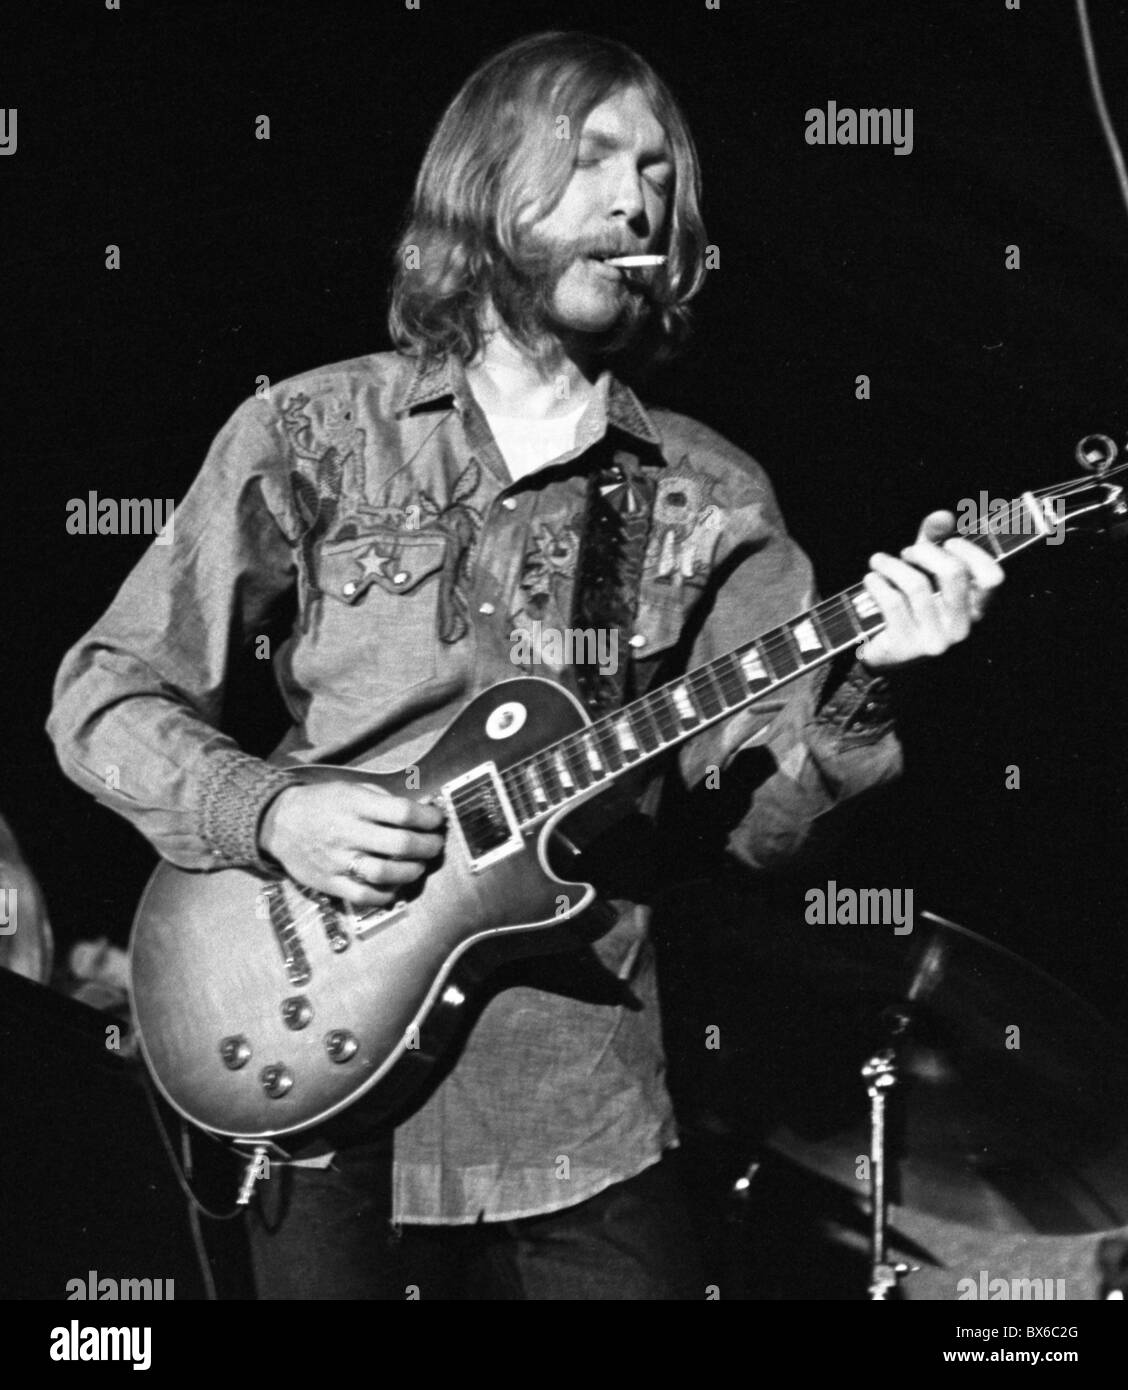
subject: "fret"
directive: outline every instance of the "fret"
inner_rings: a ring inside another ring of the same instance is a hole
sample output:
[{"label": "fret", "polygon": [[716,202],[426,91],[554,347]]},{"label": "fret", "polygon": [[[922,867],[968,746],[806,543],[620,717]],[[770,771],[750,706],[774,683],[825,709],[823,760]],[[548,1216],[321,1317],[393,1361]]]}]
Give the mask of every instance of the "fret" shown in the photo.
[{"label": "fret", "polygon": [[656,719],[652,712],[650,700],[646,697],[638,701],[632,706],[635,731],[645,752],[649,754],[659,750],[664,741]]},{"label": "fret", "polygon": [[531,789],[535,810],[545,809],[550,802],[535,759],[526,765],[526,777]]},{"label": "fret", "polygon": [[621,771],[625,764],[621,750],[618,745],[612,727],[605,718],[594,724],[591,731],[599,751],[605,770],[605,776]]},{"label": "fret", "polygon": [[529,819],[533,809],[530,798],[521,774],[521,768],[517,767],[509,770],[502,775],[502,780],[513,807],[518,820],[523,821]]},{"label": "fret", "polygon": [[680,737],[681,729],[680,724],[668,691],[663,687],[651,693],[648,698],[656,725],[662,737],[663,743],[670,743]]},{"label": "fret", "polygon": [[712,662],[690,673],[689,684],[696,703],[703,711],[706,720],[724,712],[727,707],[718,684],[712,674]]},{"label": "fret", "polygon": [[629,715],[624,713],[616,718],[613,726],[620,750],[627,759],[632,761],[637,759],[640,755],[640,748]]},{"label": "fret", "polygon": [[570,736],[561,743],[560,747],[564,758],[578,786],[582,789],[588,788],[594,780],[594,774],[586,756],[581,736]]},{"label": "fret", "polygon": [[595,779],[601,778],[607,775],[607,770],[598,747],[597,740],[592,737],[592,732],[589,728],[576,736],[578,742],[582,744],[586,759]]},{"label": "fret", "polygon": [[859,588],[849,592],[849,597],[853,605],[854,611],[863,633],[869,633],[884,623],[884,619],[875,601],[865,588]]},{"label": "fret", "polygon": [[776,629],[763,640],[763,645],[767,646],[778,677],[792,676],[806,664],[799,651],[798,645],[789,627],[785,625]]},{"label": "fret", "polygon": [[789,625],[788,629],[798,649],[800,660],[806,665],[824,653],[825,647],[816,629],[812,616],[809,615]]},{"label": "fret", "polygon": [[539,753],[534,755],[531,761],[547,802],[550,807],[560,799],[561,789],[555,777],[551,762],[545,754]]},{"label": "fret", "polygon": [[701,722],[686,685],[684,679],[668,688],[670,696],[676,710],[678,717],[683,725],[691,725]]},{"label": "fret", "polygon": [[816,611],[820,626],[831,649],[849,646],[863,635],[854,614],[854,610],[849,602],[844,602],[841,595],[836,597],[820,605]]},{"label": "fret", "polygon": [[754,642],[739,655],[740,666],[746,683],[753,694],[757,693],[772,684],[773,676],[758,642]]},{"label": "fret", "polygon": [[738,659],[736,653],[730,653],[714,662],[718,685],[720,686],[726,707],[737,706],[747,698],[747,687],[742,679]]},{"label": "fret", "polygon": [[576,784],[562,749],[558,747],[551,752],[551,762],[556,778],[566,795],[572,794],[576,788]]}]

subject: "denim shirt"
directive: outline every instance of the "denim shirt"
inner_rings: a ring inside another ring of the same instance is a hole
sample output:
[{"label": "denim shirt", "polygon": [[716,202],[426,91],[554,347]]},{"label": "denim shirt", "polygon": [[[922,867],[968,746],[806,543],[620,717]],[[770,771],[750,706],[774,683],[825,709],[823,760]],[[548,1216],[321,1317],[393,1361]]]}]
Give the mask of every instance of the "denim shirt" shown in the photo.
[{"label": "denim shirt", "polygon": [[[256,841],[261,814],[300,763],[350,760],[387,773],[417,761],[474,694],[515,674],[537,674],[575,688],[571,670],[529,660],[544,630],[569,626],[588,464],[609,453],[627,478],[647,469],[658,487],[629,650],[636,692],[661,675],[686,631],[682,664],[708,661],[806,608],[815,598],[810,562],[786,531],[767,477],[754,461],[706,426],[666,410],[643,407],[634,392],[605,371],[580,421],[573,451],[514,483],[457,359],[418,360],[383,352],[327,367],[278,384],[239,407],[215,440],[197,480],[174,512],[172,536],[151,544],[102,619],[64,657],[48,726],[65,773],[139,828],[164,858],[192,871],[238,867],[269,871]],[[622,902],[619,922],[592,949],[627,997],[582,997],[518,983],[490,999],[450,1075],[395,1134],[394,1220],[447,1223],[510,1219],[569,1206],[646,1167],[677,1141],[664,1071],[647,909]],[[679,751],[680,772],[690,784],[723,770],[743,747],[763,744],[773,767],[727,846],[742,863],[764,869],[801,849],[816,819],[842,800],[897,775],[901,748],[859,667],[827,697],[823,671],[804,677],[695,737]],[[283,599],[297,600],[294,628],[272,653],[273,671],[293,724],[269,761],[247,755],[219,727],[226,684],[237,647],[258,643]]]}]

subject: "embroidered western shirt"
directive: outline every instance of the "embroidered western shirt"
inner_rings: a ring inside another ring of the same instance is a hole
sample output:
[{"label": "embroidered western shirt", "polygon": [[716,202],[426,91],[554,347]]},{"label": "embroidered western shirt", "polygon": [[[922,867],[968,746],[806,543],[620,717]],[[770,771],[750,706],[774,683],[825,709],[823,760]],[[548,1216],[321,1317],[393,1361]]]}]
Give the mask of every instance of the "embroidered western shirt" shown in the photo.
[{"label": "embroidered western shirt", "polygon": [[[66,774],[137,826],[168,861],[196,871],[238,866],[267,872],[256,839],[263,810],[290,778],[286,764],[351,760],[368,748],[370,768],[391,772],[417,761],[474,693],[520,673],[574,684],[570,669],[555,667],[543,634],[568,626],[589,456],[609,449],[626,477],[651,469],[658,485],[630,652],[640,692],[672,658],[696,666],[807,608],[814,598],[811,564],[786,531],[766,475],[752,459],[707,427],[667,410],[643,408],[633,391],[605,372],[579,423],[573,450],[515,483],[457,360],[420,361],[382,352],[286,380],[240,406],[215,440],[199,476],[174,513],[172,532],[150,546],[105,615],[63,659],[48,727]],[[566,1207],[642,1170],[677,1140],[666,1088],[647,910],[621,902],[619,922],[591,949],[619,993],[512,986],[490,999],[447,1079],[395,1133],[394,1217],[398,1222],[449,1223],[510,1219]],[[698,782],[751,743],[765,746],[774,761],[728,845],[744,864],[766,868],[800,849],[817,817],[845,798],[897,775],[901,753],[890,723],[874,711],[874,689],[857,670],[826,699],[822,673],[805,676],[694,738],[678,755],[683,777]],[[219,725],[236,645],[253,643],[286,597],[296,597],[296,623],[271,660],[293,726],[267,762],[244,753]]]}]

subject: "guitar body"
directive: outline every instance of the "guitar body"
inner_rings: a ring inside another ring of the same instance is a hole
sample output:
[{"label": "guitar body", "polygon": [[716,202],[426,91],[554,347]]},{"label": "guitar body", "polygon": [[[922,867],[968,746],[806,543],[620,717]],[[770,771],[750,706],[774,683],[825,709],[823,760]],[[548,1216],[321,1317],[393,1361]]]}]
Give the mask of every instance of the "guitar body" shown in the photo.
[{"label": "guitar body", "polygon": [[[505,958],[568,945],[566,926],[595,900],[591,885],[559,880],[548,867],[547,844],[559,815],[500,849],[476,855],[449,808],[444,855],[414,895],[390,908],[359,915],[336,900],[244,871],[188,872],[165,863],[155,870],[138,908],[130,947],[134,1005],[143,1054],[162,1093],[185,1118],[213,1132],[240,1138],[279,1137],[327,1120],[364,1096],[366,1115],[386,1115],[426,1080],[450,1035],[462,1024],[472,982]],[[473,770],[491,764],[500,772],[589,723],[583,708],[563,687],[534,677],[502,682],[471,701],[408,776],[321,765],[302,766],[301,780],[357,780],[421,799],[440,795]]]},{"label": "guitar body", "polygon": [[[575,699],[558,684],[525,676],[502,682],[472,700],[417,766],[392,775],[318,765],[299,768],[302,780],[360,780],[395,794],[442,801],[448,816],[443,859],[392,907],[358,915],[287,880],[234,871],[192,874],[164,864],[153,875],[138,910],[132,944],[134,1006],[144,1056],[164,1095],[181,1114],[204,1128],[237,1138],[268,1139],[322,1124],[364,1097],[367,1111],[386,1117],[424,1082],[451,1034],[471,1016],[466,1008],[470,984],[508,957],[582,944],[586,937],[575,921],[596,899],[591,885],[557,878],[548,861],[549,846],[559,820],[621,776],[882,630],[885,619],[864,585],[856,585],[593,722]],[[1077,458],[1095,476],[1021,495],[997,518],[994,508],[970,541],[999,560],[1095,518],[1114,535],[1128,531],[1128,507],[1112,440],[1095,434],[1079,442]]]}]

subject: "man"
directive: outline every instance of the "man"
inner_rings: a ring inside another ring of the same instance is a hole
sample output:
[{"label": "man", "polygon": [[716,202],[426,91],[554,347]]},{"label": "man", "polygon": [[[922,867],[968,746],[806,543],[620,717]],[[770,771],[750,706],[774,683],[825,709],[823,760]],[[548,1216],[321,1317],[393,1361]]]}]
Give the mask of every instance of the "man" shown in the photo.
[{"label": "man", "polygon": [[[339,364],[278,385],[231,417],[175,518],[175,541],[149,550],[102,621],[63,661],[50,726],[66,772],[136,824],[168,860],[191,869],[243,868],[286,875],[361,909],[388,904],[442,852],[443,810],[366,786],[303,785],[281,765],[357,758],[382,771],[412,765],[473,694],[526,668],[580,690],[592,710],[605,709],[798,613],[814,599],[810,564],[785,531],[768,481],[752,459],[694,420],[644,407],[621,379],[672,352],[685,332],[688,303],[704,280],[698,162],[687,127],[668,90],[640,57],[616,43],[573,33],[525,38],[482,65],[444,113],[423,162],[398,260],[389,321],[399,350]],[[266,1297],[702,1298],[705,1293],[666,1155],[677,1139],[666,1092],[646,908],[618,899],[619,920],[591,949],[519,972],[489,999],[450,1075],[394,1132],[394,1172],[386,1174],[387,1135],[341,1145],[331,1161],[309,1143],[251,1232],[260,1291]],[[679,758],[687,782],[726,773],[741,750],[759,748],[769,767],[727,845],[741,862],[763,868],[797,851],[818,815],[900,769],[879,672],[961,641],[1002,573],[937,512],[900,558],[874,555],[865,587],[887,621],[843,678],[806,677],[693,739]],[[298,614],[273,664],[294,725],[269,763],[246,755],[218,727],[231,661],[292,595]],[[600,670],[554,666],[546,633],[611,625],[623,659]],[[614,255],[664,255],[658,268],[620,269],[601,263]],[[609,508],[619,520],[614,545],[600,542]]]}]

